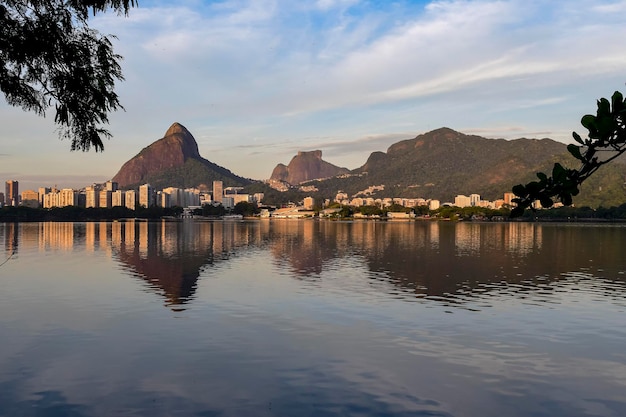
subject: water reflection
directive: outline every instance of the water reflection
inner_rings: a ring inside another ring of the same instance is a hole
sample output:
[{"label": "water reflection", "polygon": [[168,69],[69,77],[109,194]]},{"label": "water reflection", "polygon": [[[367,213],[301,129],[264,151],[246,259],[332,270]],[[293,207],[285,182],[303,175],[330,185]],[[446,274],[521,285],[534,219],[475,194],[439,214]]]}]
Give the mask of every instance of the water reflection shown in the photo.
[{"label": "water reflection", "polygon": [[5,242],[5,255],[15,254],[0,271],[0,415],[64,415],[87,416],[130,415],[238,416],[242,415],[511,416],[624,416],[626,409],[622,390],[626,384],[623,314],[626,308],[623,256],[626,228],[587,225],[404,223],[290,221],[203,222],[38,223],[0,226],[0,239]]},{"label": "water reflection", "polygon": [[615,281],[623,285],[625,277],[621,249],[626,246],[626,228],[618,226],[578,225],[550,225],[530,223],[503,223],[499,224],[422,222],[410,223],[296,221],[285,220],[250,222],[130,222],[6,224],[0,227],[7,257],[23,248],[36,248],[40,251],[72,251],[82,244],[87,252],[104,251],[133,276],[141,278],[150,290],[161,294],[172,309],[180,309],[194,297],[198,279],[203,271],[240,253],[254,249],[269,249],[276,265],[290,271],[290,276],[301,279],[318,279],[340,259],[351,259],[369,270],[368,279],[384,281],[394,285],[389,293],[422,298],[445,299],[453,303],[461,303],[490,291],[526,291],[528,287],[540,292],[551,291],[560,280],[571,280],[568,274],[578,272]]}]

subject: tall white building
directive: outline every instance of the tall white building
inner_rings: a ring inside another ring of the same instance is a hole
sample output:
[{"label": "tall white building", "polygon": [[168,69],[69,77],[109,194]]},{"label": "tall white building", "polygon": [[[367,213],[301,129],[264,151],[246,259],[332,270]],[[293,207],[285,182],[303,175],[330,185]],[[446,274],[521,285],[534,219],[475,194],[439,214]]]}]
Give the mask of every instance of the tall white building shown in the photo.
[{"label": "tall white building", "polygon": [[139,205],[148,208],[155,204],[154,196],[154,189],[148,184],[144,184],[139,187]]},{"label": "tall white building", "polygon": [[101,190],[99,194],[99,207],[104,208],[111,208],[112,206],[112,191],[106,190]]},{"label": "tall white building", "polygon": [[66,188],[59,191],[59,207],[74,206],[78,206],[78,192],[70,188]]},{"label": "tall white building", "polygon": [[105,189],[108,191],[114,192],[118,190],[118,182],[108,181],[105,184]]},{"label": "tall white building", "polygon": [[112,207],[124,206],[125,204],[125,192],[121,190],[117,190],[112,192],[112,194],[111,203]]},{"label": "tall white building", "polygon": [[185,207],[184,206],[184,201],[183,190],[179,188],[172,187],[168,187],[168,188],[163,189],[162,192],[168,194],[170,197],[170,202],[171,206]]},{"label": "tall white building", "polygon": [[221,181],[213,181],[213,201],[221,204],[222,202],[222,197],[224,196],[223,187],[223,182]]},{"label": "tall white building", "polygon": [[95,208],[99,207],[99,201],[100,203],[99,195],[99,191],[97,187],[93,186],[88,186],[85,190],[85,194],[86,200],[85,204],[86,208]]},{"label": "tall white building", "polygon": [[124,204],[128,209],[134,210],[136,209],[137,201],[137,192],[134,190],[127,190],[125,193]]}]

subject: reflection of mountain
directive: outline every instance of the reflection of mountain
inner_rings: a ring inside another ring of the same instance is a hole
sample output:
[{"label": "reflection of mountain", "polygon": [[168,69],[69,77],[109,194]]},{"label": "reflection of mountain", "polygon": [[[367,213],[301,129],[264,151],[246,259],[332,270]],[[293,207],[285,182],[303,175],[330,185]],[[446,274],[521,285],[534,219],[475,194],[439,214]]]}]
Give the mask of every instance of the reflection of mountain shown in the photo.
[{"label": "reflection of mountain", "polygon": [[[147,283],[149,289],[165,297],[169,306],[176,310],[194,298],[198,280],[205,270],[218,263],[232,258],[237,252],[259,247],[270,252],[279,271],[289,271],[289,275],[301,279],[317,279],[333,275],[333,271],[342,270],[348,261],[352,267],[364,270],[363,278],[385,282],[384,289],[390,293],[438,298],[461,303],[491,290],[516,292],[552,290],[565,273],[604,270],[598,274],[623,281],[624,274],[622,252],[626,244],[626,228],[614,226],[575,225],[524,223],[501,223],[497,224],[429,222],[396,223],[390,222],[349,222],[273,220],[246,223],[230,222],[130,222],[0,224],[0,237],[5,241],[5,254],[15,250],[71,251],[81,248],[87,251],[105,251],[133,276],[138,277]],[[527,284],[534,281],[542,281],[530,290]]]},{"label": "reflection of mountain", "polygon": [[150,287],[163,294],[170,306],[180,306],[193,299],[197,285],[197,281],[203,268],[227,258],[231,255],[236,246],[247,244],[248,234],[239,234],[235,223],[221,222],[128,222],[124,223],[113,223],[111,241],[116,258],[135,275],[145,280]]},{"label": "reflection of mountain", "polygon": [[[336,259],[350,257],[363,260],[364,266],[374,276],[380,276],[404,292],[411,292],[420,297],[443,297],[450,302],[459,302],[488,290],[490,285],[510,285],[514,288],[520,288],[530,281],[540,279],[547,284],[559,280],[563,272],[586,270],[590,261],[598,265],[619,265],[621,261],[620,249],[626,245],[626,235],[618,228],[611,228],[520,223],[483,224],[477,223],[463,223],[459,224],[436,222],[394,223],[360,222],[348,223],[304,221],[272,223],[271,250],[277,260],[289,262],[293,273],[301,277],[317,277]],[[579,242],[575,246],[569,242]]]},{"label": "reflection of mountain", "polygon": [[152,287],[161,291],[168,300],[168,305],[181,305],[192,299],[195,292],[200,269],[206,264],[212,263],[212,253],[208,252],[205,256],[194,256],[190,254],[180,254],[176,256],[171,256],[160,251],[156,244],[156,240],[152,240],[149,244],[146,252],[140,251],[139,246],[135,244],[128,246],[122,243],[117,254],[119,261],[127,266],[134,274],[146,280]]}]

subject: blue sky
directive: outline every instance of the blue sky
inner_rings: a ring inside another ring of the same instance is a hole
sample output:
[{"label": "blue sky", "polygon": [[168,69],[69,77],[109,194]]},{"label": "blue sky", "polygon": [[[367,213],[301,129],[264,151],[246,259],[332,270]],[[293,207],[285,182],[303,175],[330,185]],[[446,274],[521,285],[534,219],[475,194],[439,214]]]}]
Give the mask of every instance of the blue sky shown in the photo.
[{"label": "blue sky", "polygon": [[626,0],[572,0],[376,1],[348,0],[306,0],[144,1],[125,18],[112,13],[98,15],[90,24],[104,33],[117,35],[116,51],[124,56],[123,67],[125,78],[116,88],[126,111],[112,114],[109,129],[113,135],[102,153],[69,152],[70,143],[57,140],[52,112],[44,119],[0,103],[2,146],[0,150],[0,178],[20,180],[20,190],[37,186],[78,187],[110,179],[123,163],[162,135],[174,121],[182,123],[196,137],[202,156],[249,178],[266,179],[278,162],[287,163],[298,150],[322,149],[324,160],[353,169],[363,164],[372,151],[385,150],[393,143],[443,126],[492,138],[547,137],[569,143],[572,130],[585,134],[579,122],[582,114],[595,112],[595,101],[618,90],[626,92]]}]

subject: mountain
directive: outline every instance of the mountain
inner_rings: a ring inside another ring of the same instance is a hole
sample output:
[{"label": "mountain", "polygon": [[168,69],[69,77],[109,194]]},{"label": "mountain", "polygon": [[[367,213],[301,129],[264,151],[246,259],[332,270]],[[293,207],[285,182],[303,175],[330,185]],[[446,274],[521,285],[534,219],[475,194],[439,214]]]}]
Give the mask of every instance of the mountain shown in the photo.
[{"label": "mountain", "polygon": [[[372,186],[385,185],[384,190],[374,192],[375,197],[417,197],[437,199],[443,201],[453,201],[455,195],[476,193],[489,200],[500,198],[515,185],[536,179],[535,173],[540,171],[550,173],[555,162],[560,162],[566,166],[577,167],[579,163],[568,154],[565,144],[549,139],[517,139],[513,140],[491,139],[473,135],[467,135],[448,128],[441,128],[391,145],[386,152],[373,152],[362,167],[353,170],[350,174],[321,181],[311,181],[302,185],[314,185],[319,191],[319,197],[331,198],[339,189],[353,196]],[[622,159],[600,170],[582,187],[581,194],[574,202],[579,205],[604,206],[623,203],[626,199],[623,180],[626,176],[626,165]]]},{"label": "mountain", "polygon": [[306,152],[300,152],[292,158],[289,165],[279,164],[275,167],[270,178],[272,180],[286,182],[293,185],[296,185],[309,180],[326,178],[349,173],[349,169],[336,166],[323,160],[322,159],[322,150],[317,150]]},{"label": "mountain", "polygon": [[242,186],[248,184],[250,180],[237,176],[230,171],[200,156],[197,143],[192,135],[185,127],[178,123],[173,123],[162,138],[143,149],[135,156],[124,164],[112,180],[118,183],[121,188],[133,188],[143,184],[148,183],[157,188],[162,188],[171,186],[180,188],[197,187],[204,185],[210,187],[214,180],[223,180],[225,186]]}]

